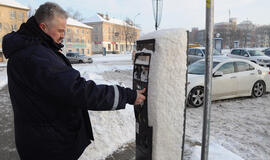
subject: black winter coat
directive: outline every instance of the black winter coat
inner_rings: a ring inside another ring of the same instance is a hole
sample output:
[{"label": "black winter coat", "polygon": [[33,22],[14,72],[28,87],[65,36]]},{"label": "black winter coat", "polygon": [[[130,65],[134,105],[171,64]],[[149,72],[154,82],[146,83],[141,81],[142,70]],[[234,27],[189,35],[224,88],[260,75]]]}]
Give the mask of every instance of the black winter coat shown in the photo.
[{"label": "black winter coat", "polygon": [[69,62],[59,51],[63,45],[54,43],[53,39],[43,32],[38,26],[34,18],[32,16],[26,23],[22,24],[18,32],[13,32],[5,36],[2,44],[5,57],[8,58],[7,70],[8,76],[8,86],[14,113],[15,139],[17,150],[22,160],[74,160],[78,159],[86,147],[94,140],[90,121],[88,113],[88,110],[105,111],[105,110],[124,109],[127,103],[132,104],[136,101],[136,91],[130,89],[117,86],[97,85],[92,81],[87,81],[81,77],[79,72],[73,68]]}]

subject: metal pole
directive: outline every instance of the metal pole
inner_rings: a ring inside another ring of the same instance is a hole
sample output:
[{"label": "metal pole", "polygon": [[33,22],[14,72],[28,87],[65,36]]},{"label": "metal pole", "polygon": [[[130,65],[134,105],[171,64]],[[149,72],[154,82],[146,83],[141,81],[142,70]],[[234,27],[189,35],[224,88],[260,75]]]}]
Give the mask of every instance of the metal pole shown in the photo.
[{"label": "metal pole", "polygon": [[157,31],[158,25],[158,1],[160,0],[156,0],[156,17],[155,28]]},{"label": "metal pole", "polygon": [[214,0],[206,0],[206,49],[205,64],[205,68],[204,97],[204,103],[203,124],[202,142],[201,155],[201,160],[208,160],[209,146],[210,125],[210,120],[211,102],[212,82],[212,74],[213,58],[212,54],[213,46],[213,34],[214,14]]}]

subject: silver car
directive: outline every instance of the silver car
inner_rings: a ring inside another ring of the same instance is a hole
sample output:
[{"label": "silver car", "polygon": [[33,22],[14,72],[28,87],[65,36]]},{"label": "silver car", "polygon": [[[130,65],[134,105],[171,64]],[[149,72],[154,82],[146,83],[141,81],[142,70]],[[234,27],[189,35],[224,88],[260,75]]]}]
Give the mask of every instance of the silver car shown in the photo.
[{"label": "silver car", "polygon": [[93,61],[91,57],[88,57],[83,54],[75,53],[67,53],[66,56],[69,60],[71,63],[92,63]]},{"label": "silver car", "polygon": [[261,66],[266,67],[270,67],[270,57],[267,56],[262,52],[258,50],[252,49],[239,48],[237,49],[233,49],[230,54],[228,54],[229,57],[236,58],[244,59],[249,60]]},{"label": "silver car", "polygon": [[[189,65],[195,62],[204,58],[205,56],[205,52],[206,52],[204,47],[196,47],[194,48],[190,48],[188,51],[188,65]],[[213,56],[224,56],[215,49],[213,49]]]}]

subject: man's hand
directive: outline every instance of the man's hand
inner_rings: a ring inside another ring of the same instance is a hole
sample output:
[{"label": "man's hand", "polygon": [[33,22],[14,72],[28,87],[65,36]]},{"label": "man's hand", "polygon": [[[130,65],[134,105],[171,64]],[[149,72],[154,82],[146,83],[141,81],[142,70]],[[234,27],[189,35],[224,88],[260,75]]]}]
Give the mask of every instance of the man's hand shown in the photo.
[{"label": "man's hand", "polygon": [[143,90],[137,90],[137,97],[135,102],[134,105],[137,105],[142,104],[145,99],[145,96],[142,94],[146,91],[145,87]]}]

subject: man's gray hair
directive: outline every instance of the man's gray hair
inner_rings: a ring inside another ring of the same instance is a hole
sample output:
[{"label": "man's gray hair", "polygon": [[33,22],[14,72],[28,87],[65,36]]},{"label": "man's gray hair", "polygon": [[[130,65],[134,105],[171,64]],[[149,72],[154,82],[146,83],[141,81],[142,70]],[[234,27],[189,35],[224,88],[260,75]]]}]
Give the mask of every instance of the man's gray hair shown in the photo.
[{"label": "man's gray hair", "polygon": [[58,4],[50,2],[45,2],[47,3],[42,4],[37,10],[34,16],[38,24],[42,23],[43,22],[48,22],[48,23],[52,21],[56,16],[59,17],[67,19],[68,17],[68,16],[67,12],[58,5]]}]

